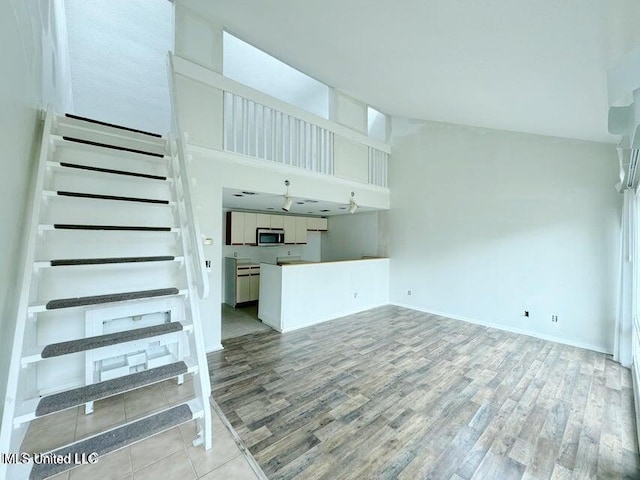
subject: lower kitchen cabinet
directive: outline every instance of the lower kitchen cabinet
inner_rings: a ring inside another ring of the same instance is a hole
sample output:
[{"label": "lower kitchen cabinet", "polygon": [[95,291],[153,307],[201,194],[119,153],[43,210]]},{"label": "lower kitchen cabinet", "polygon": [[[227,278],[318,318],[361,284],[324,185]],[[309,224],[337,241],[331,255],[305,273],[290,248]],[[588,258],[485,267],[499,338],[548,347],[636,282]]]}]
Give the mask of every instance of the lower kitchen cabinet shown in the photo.
[{"label": "lower kitchen cabinet", "polygon": [[242,262],[238,262],[236,258],[229,257],[225,259],[225,303],[234,307],[239,304],[255,301],[259,300],[260,266],[255,264],[249,264]]}]

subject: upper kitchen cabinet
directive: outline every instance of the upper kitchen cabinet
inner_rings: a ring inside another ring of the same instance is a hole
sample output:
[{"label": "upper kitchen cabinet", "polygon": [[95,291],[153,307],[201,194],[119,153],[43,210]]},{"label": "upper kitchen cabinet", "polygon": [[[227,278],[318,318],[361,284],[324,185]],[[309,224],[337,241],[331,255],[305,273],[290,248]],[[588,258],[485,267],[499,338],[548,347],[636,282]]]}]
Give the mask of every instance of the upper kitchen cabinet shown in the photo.
[{"label": "upper kitchen cabinet", "polygon": [[226,245],[256,245],[256,240],[257,220],[258,215],[254,213],[242,212],[227,212]]},{"label": "upper kitchen cabinet", "polygon": [[270,215],[270,228],[279,229],[283,229],[284,227],[284,220],[285,216],[283,215]]},{"label": "upper kitchen cabinet", "polygon": [[257,229],[262,228],[283,229],[285,234],[285,244],[308,244],[308,239],[307,231],[327,231],[328,222],[326,218],[306,217],[287,215],[276,215],[246,212],[227,212],[226,245],[257,245]]},{"label": "upper kitchen cabinet", "polygon": [[306,244],[308,240],[307,231],[307,217],[295,217],[295,244]]},{"label": "upper kitchen cabinet", "polygon": [[274,228],[271,224],[271,218],[272,216],[268,214],[257,214],[257,223],[256,227],[259,228]]},{"label": "upper kitchen cabinet", "polygon": [[327,231],[328,223],[327,218],[307,217],[307,230],[312,231]]},{"label": "upper kitchen cabinet", "polygon": [[283,216],[283,223],[285,235],[285,244],[296,244],[296,217],[292,216]]},{"label": "upper kitchen cabinet", "polygon": [[245,242],[245,212],[227,212],[226,245],[243,245]]},{"label": "upper kitchen cabinet", "polygon": [[253,213],[244,213],[244,244],[251,245],[257,245],[257,214]]}]

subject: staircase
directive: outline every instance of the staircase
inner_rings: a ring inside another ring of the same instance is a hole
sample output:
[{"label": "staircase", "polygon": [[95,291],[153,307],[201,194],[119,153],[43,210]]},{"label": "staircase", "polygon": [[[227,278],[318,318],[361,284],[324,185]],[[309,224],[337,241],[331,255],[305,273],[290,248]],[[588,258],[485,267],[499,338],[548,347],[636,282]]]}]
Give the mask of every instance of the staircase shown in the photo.
[{"label": "staircase", "polygon": [[[165,381],[183,382],[185,376],[192,376],[194,397],[68,444],[56,446],[49,452],[58,455],[104,455],[194,419],[198,432],[193,444],[211,448],[210,383],[197,301],[209,294],[200,238],[190,202],[189,185],[184,149],[180,142],[154,134],[71,115],[60,116],[49,110],[45,115],[40,155],[33,194],[20,301],[0,436],[0,453],[19,453],[30,421],[82,406],[86,414],[92,414],[94,402]],[[39,464],[31,460],[25,463],[0,463],[0,478],[21,479],[45,479],[75,466],[61,464]]]}]

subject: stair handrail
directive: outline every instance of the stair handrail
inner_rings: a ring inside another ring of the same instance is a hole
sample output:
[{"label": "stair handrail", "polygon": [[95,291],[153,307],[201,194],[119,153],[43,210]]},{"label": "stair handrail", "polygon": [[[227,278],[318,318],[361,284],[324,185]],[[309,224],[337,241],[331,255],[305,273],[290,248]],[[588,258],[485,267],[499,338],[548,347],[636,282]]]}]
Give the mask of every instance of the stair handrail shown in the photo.
[{"label": "stair handrail", "polygon": [[169,52],[167,58],[168,80],[171,106],[172,128],[172,137],[176,144],[176,154],[178,162],[183,196],[182,201],[184,205],[186,217],[186,222],[190,240],[192,253],[190,257],[193,261],[192,265],[195,276],[195,281],[199,297],[203,299],[209,296],[209,282],[206,270],[206,266],[199,225],[197,221],[192,203],[190,184],[190,177],[187,162],[188,155],[187,153],[185,136],[181,129],[178,116],[177,99],[175,84],[175,71],[173,63],[173,54]]}]

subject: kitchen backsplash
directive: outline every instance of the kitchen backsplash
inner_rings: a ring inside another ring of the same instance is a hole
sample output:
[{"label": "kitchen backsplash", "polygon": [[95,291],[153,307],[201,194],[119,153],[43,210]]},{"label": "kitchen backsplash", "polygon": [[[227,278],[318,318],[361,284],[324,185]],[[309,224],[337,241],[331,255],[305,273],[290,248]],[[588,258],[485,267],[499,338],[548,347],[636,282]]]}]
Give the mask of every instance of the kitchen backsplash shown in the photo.
[{"label": "kitchen backsplash", "polygon": [[305,245],[286,245],[279,247],[267,247],[228,245],[222,245],[222,257],[234,257],[234,252],[238,258],[248,258],[257,263],[276,263],[276,257],[295,256],[300,256],[303,260],[316,261],[321,261],[321,232],[316,232],[308,231],[308,243]]}]

